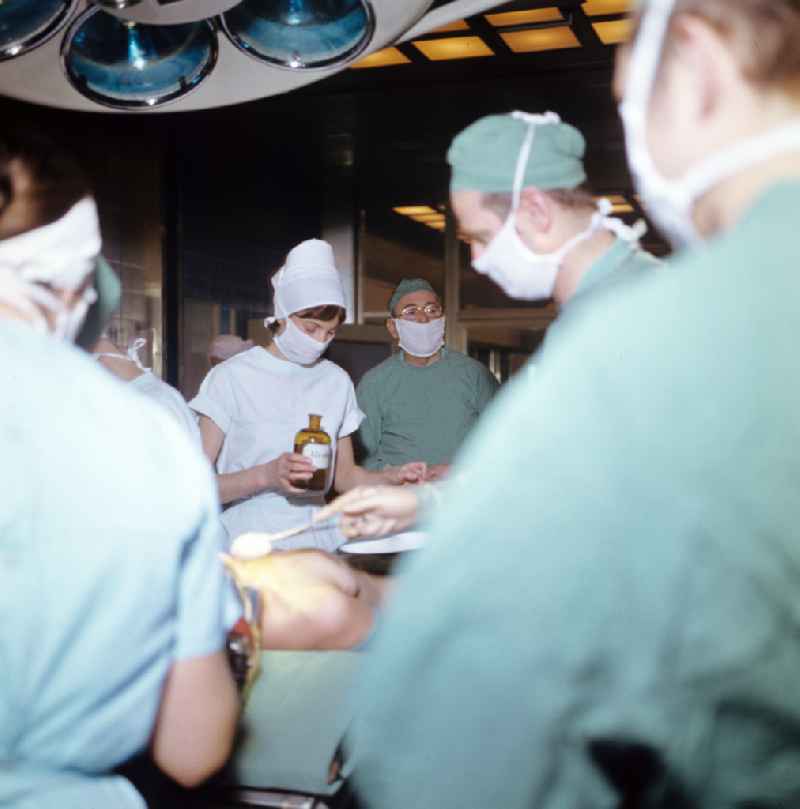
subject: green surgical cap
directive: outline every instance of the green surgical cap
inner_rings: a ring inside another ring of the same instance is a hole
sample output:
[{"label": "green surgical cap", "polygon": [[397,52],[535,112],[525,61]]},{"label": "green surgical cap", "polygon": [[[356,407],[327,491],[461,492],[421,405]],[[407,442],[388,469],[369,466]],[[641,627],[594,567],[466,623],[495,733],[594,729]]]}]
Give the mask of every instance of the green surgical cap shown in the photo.
[{"label": "green surgical cap", "polygon": [[428,281],[418,278],[413,279],[403,279],[398,285],[392,295],[389,302],[389,311],[391,315],[394,311],[396,306],[403,297],[411,293],[419,291],[429,291],[436,294],[432,286]]},{"label": "green surgical cap", "polygon": [[[530,124],[509,115],[490,115],[480,119],[460,133],[454,140],[446,157],[452,169],[451,191],[470,190],[486,193],[512,192],[518,159]],[[585,182],[586,178],[583,162],[586,146],[585,139],[577,129],[565,123],[537,125],[532,148],[523,177],[522,187],[534,187],[544,190],[576,188]]]}]

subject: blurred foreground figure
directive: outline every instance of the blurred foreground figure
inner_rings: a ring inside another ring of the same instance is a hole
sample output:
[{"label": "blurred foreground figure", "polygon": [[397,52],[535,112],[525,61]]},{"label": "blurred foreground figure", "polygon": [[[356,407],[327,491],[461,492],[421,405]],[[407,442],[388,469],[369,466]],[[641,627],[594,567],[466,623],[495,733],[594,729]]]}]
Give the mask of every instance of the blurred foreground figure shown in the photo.
[{"label": "blurred foreground figure", "polygon": [[800,372],[795,349],[800,310],[800,247],[796,232],[800,193],[800,6],[791,0],[652,0],[641,5],[634,43],[620,53],[618,81],[630,160],[642,201],[679,250],[671,267],[565,313],[538,364],[491,412],[463,458],[468,479],[434,522],[430,547],[413,562],[380,631],[360,692],[362,711],[352,739],[361,754],[360,785],[370,809],[496,807],[507,809],[628,806],[667,807],[794,806],[800,793],[800,644],[800,548],[796,536],[800,515]]}]

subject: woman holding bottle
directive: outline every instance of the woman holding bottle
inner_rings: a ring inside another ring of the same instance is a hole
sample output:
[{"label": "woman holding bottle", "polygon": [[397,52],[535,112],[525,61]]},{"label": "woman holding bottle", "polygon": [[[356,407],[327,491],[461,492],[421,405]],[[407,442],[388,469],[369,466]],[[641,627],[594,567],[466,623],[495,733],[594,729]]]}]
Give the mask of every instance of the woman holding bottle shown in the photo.
[{"label": "woman holding bottle", "polygon": [[[231,505],[222,516],[230,540],[250,531],[280,531],[310,521],[331,487],[342,493],[364,483],[404,484],[423,480],[426,466],[417,462],[372,473],[355,465],[351,436],[365,417],[358,408],[352,382],[344,370],[322,357],[345,317],[345,297],[330,245],[322,240],[308,240],[293,248],[284,265],[273,278],[275,317],[266,320],[274,336],[268,347],[255,346],[212,368],[190,405],[199,415],[204,451],[216,467],[221,503]],[[320,526],[280,546],[334,549],[344,540],[335,528]]]}]

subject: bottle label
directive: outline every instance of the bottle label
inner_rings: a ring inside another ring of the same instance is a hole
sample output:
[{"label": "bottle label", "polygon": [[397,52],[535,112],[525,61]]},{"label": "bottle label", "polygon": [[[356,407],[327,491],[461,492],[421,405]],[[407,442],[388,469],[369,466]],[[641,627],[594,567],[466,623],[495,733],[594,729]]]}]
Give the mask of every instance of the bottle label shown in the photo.
[{"label": "bottle label", "polygon": [[304,446],[302,450],[302,456],[309,458],[313,462],[315,469],[329,469],[331,458],[331,449],[330,445],[310,443]]}]

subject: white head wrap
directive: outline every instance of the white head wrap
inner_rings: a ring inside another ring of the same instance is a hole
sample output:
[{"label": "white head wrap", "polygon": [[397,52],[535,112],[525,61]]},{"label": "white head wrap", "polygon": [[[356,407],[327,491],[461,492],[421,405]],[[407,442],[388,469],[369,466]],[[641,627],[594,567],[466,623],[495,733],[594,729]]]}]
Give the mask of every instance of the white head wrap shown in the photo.
[{"label": "white head wrap", "polygon": [[336,268],[333,250],[330,244],[317,238],[302,242],[290,251],[285,264],[272,278],[272,284],[275,291],[274,300],[275,316],[264,320],[267,325],[300,311],[323,305],[334,305],[346,309],[345,295],[340,276]]},{"label": "white head wrap", "polygon": [[93,200],[87,197],[78,202],[60,219],[55,222],[11,238],[0,241],[0,299],[34,317],[35,324],[41,329],[44,321],[37,307],[44,307],[58,314],[64,308],[60,300],[38,284],[47,284],[57,289],[71,291],[79,289],[93,269],[101,248],[101,237],[96,206]]}]

